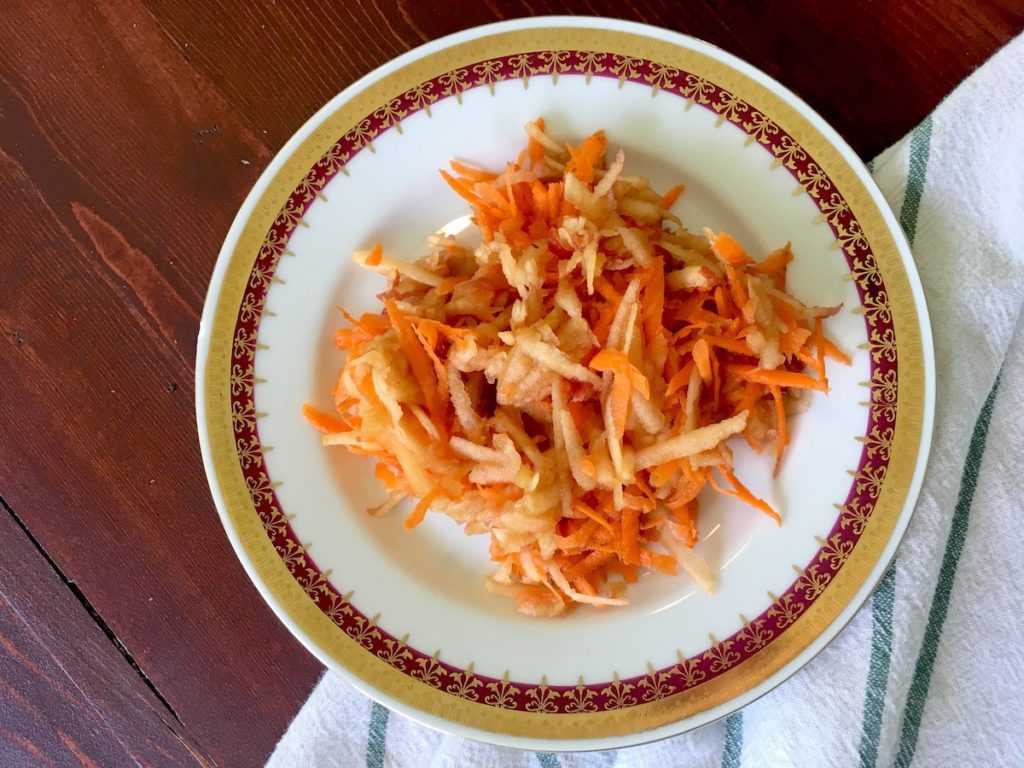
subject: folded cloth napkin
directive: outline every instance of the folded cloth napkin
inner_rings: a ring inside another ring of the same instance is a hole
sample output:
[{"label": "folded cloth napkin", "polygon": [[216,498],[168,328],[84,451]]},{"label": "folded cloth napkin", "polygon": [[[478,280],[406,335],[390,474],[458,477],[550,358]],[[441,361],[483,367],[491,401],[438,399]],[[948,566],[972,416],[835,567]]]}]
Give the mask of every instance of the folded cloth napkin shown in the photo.
[{"label": "folded cloth napkin", "polygon": [[937,385],[934,443],[923,489],[905,540],[871,600],[833,642],[790,681],[730,717],[687,734],[648,745],[610,752],[560,755],[507,750],[437,733],[372,703],[333,673],[326,673],[280,741],[268,764],[273,768],[345,766],[439,768],[443,766],[550,767],[629,766],[1024,766],[1024,587],[1024,527],[1021,523],[1024,475],[1024,336],[1019,320],[1024,299],[1024,35],[1014,40],[967,80],[913,132],[873,161],[873,173],[910,239],[928,303],[935,342]]}]

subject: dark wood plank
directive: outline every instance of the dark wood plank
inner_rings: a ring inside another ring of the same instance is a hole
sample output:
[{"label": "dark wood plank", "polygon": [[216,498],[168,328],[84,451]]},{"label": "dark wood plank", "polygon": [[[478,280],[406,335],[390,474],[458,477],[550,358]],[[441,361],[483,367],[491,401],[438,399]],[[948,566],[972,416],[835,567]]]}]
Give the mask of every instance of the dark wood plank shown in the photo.
[{"label": "dark wood plank", "polygon": [[[1024,26],[1024,10],[1018,0],[884,3],[736,2],[675,3],[668,0],[574,0],[563,5],[550,0],[447,0],[443,3],[187,0],[14,0],[0,19],[0,311],[0,489],[60,568],[72,579],[182,721],[179,730],[198,753],[221,765],[259,764],[307,694],[319,667],[289,636],[259,599],[228,546],[210,501],[194,434],[192,367],[195,333],[208,276],[233,214],[262,167],[292,132],[337,91],[395,55],[444,33],[509,16],[564,12],[617,15],[688,32],[739,54],[797,91],[838,128],[864,157],[873,156],[919,122],[961,79]],[[0,686],[20,685],[18,707],[58,721],[64,711],[45,685],[17,675],[3,650]],[[69,752],[54,741],[39,746],[16,731],[0,736],[1,763],[62,763]],[[100,765],[119,748],[115,729],[98,734],[84,753]],[[120,690],[115,667],[101,667],[93,684]],[[18,580],[11,589],[19,600],[35,601],[35,582]]]},{"label": "dark wood plank", "polygon": [[272,616],[238,565],[214,511],[198,454],[193,411],[193,345],[205,286],[223,235],[268,149],[221,98],[176,54],[150,14],[133,3],[79,4],[29,2],[0,16],[0,223],[7,234],[0,259],[0,371],[0,489],[60,566],[80,587],[180,716],[204,754],[220,765],[259,764],[313,685],[320,667]]},{"label": "dark wood plank", "polygon": [[938,4],[928,0],[894,3],[862,1],[836,3],[802,0],[676,2],[672,0],[578,0],[568,3],[551,0],[488,1],[448,0],[443,3],[371,2],[327,4],[265,0],[243,4],[227,0],[205,0],[191,3],[144,0],[179,47],[180,53],[222,91],[248,123],[266,132],[271,146],[280,146],[314,111],[353,80],[392,57],[430,39],[471,26],[517,16],[568,13],[611,16],[654,24],[697,36],[745,58],[800,94],[841,132],[864,158],[872,157],[914,127],[963,78],[1024,27],[1024,7],[1018,0],[954,1]]},{"label": "dark wood plank", "polygon": [[0,727],[0,764],[7,766],[116,766],[139,765],[166,766],[200,766],[208,761],[188,742],[181,726],[119,652],[5,508],[0,508]]}]

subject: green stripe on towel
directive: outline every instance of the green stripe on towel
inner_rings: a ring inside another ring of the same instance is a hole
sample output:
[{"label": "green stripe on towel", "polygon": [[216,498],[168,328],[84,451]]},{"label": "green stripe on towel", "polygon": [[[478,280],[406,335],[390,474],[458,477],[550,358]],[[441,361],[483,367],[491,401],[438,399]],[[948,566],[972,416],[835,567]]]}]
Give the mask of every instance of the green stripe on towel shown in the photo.
[{"label": "green stripe on towel", "polygon": [[912,762],[945,620],[947,615],[957,569],[965,544],[971,508],[983,457],[990,421],[1000,382],[998,376],[986,399],[974,428],[962,476],[959,493],[920,652],[917,661],[903,716],[899,748],[895,763],[896,768],[909,768]]},{"label": "green stripe on towel", "polygon": [[383,768],[384,761],[386,733],[389,716],[388,709],[374,702],[372,706],[369,726],[366,759],[366,768]]},{"label": "green stripe on towel", "polygon": [[895,565],[891,562],[872,598],[873,625],[871,651],[865,696],[863,725],[859,752],[861,768],[872,768],[876,766],[892,647],[892,626],[895,584]]},{"label": "green stripe on towel", "polygon": [[911,138],[909,166],[907,186],[900,214],[899,221],[910,243],[913,244],[916,234],[916,228],[928,163],[932,130],[932,117],[928,116],[915,130]]},{"label": "green stripe on towel", "polygon": [[740,768],[743,740],[743,715],[742,710],[731,715],[725,720],[726,732],[721,768]]}]

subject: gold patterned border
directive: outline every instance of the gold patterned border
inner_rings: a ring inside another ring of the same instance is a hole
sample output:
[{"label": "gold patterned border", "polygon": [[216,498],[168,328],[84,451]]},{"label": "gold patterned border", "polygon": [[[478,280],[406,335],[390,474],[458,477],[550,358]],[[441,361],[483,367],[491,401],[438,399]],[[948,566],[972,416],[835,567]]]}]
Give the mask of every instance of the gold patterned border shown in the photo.
[{"label": "gold patterned border", "polygon": [[[329,115],[282,165],[261,197],[230,257],[215,309],[203,392],[206,406],[209,452],[226,513],[254,570],[283,611],[323,654],[373,687],[427,713],[483,730],[522,736],[551,737],[550,727],[557,726],[559,739],[587,738],[637,732],[670,723],[727,701],[757,685],[789,662],[826,628],[861,587],[887,543],[903,507],[915,468],[923,421],[923,353],[920,330],[909,283],[895,240],[870,194],[838,151],[793,107],[764,86],[719,61],[685,47],[630,33],[596,29],[572,30],[573,50],[607,52],[623,64],[620,79],[632,78],[637,61],[661,62],[649,83],[656,89],[672,70],[701,73],[690,83],[692,100],[706,105],[709,83],[718,84],[765,118],[763,125],[751,125],[751,136],[780,125],[792,143],[784,163],[805,150],[818,164],[798,180],[812,196],[821,177],[830,177],[842,193],[837,206],[847,205],[860,227],[839,231],[839,246],[847,248],[870,243],[889,296],[901,298],[866,310],[891,312],[900,363],[899,389],[893,388],[894,402],[879,404],[899,415],[894,436],[879,436],[890,455],[886,480],[862,479],[878,495],[873,512],[862,519],[848,501],[840,518],[861,531],[859,544],[851,551],[834,551],[843,566],[828,585],[817,584],[810,569],[801,577],[808,588],[821,596],[804,611],[793,613],[787,602],[772,607],[785,616],[788,630],[743,663],[732,667],[730,647],[721,648],[720,674],[691,692],[663,695],[613,711],[591,712],[586,704],[589,691],[580,681],[580,713],[553,717],[542,703],[531,712],[513,711],[442,693],[365,652],[357,639],[346,636],[310,598],[272,546],[257,515],[232,442],[232,418],[255,418],[250,414],[233,414],[230,407],[231,375],[232,330],[264,238],[279,216],[302,217],[287,205],[292,192],[302,184],[309,168],[321,161],[338,136],[364,133],[360,119],[420,85],[487,59],[533,51],[564,52],[567,29],[554,28],[504,32],[472,40],[423,57],[371,84]],[[614,680],[609,695],[635,699],[633,685]],[[764,636],[756,622],[743,629],[745,643],[757,645]],[[444,90],[458,98],[466,84],[453,78]],[[665,693],[653,669],[646,689]],[[492,692],[495,696],[509,696],[507,676]],[[884,339],[873,345],[872,353],[886,354]],[[439,96],[423,93],[426,108]],[[372,137],[356,136],[372,149]]]}]

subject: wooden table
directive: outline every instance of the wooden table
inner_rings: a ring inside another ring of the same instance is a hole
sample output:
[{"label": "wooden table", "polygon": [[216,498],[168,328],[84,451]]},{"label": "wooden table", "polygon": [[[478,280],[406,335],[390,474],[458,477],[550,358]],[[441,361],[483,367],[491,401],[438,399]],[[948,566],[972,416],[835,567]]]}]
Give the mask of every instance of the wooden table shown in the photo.
[{"label": "wooden table", "polygon": [[[193,410],[195,337],[205,290],[221,241],[246,192],[281,144],[323,103],[358,77],[411,47],[458,29],[512,16],[566,12],[549,0],[344,3],[153,0],[12,0],[0,10],[0,557],[0,765],[254,765],[262,762],[315,683],[321,668],[281,626],[250,584],[228,545],[210,498],[199,457]],[[576,13],[618,15],[672,28],[709,40],[762,68],[799,93],[843,134],[864,158],[870,158],[915,126],[963,77],[1024,27],[1021,1],[971,2],[694,2],[581,0],[567,4]]]}]

